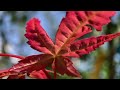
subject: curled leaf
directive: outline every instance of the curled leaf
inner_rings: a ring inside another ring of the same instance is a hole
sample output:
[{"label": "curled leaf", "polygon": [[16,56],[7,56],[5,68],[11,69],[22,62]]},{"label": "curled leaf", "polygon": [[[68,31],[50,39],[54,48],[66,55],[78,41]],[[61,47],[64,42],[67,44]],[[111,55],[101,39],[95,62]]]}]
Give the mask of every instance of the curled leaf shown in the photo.
[{"label": "curled leaf", "polygon": [[57,72],[63,75],[66,74],[70,76],[77,77],[79,77],[80,79],[81,76],[79,72],[74,68],[73,64],[70,60],[69,58],[65,57],[60,57],[56,58],[55,62],[53,64],[53,70],[55,68]]}]

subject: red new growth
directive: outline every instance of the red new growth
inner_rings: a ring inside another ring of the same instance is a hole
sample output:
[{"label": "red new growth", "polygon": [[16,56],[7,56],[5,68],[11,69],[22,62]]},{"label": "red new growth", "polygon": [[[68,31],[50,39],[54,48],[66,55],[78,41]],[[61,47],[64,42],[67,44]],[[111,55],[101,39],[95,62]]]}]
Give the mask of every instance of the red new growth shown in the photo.
[{"label": "red new growth", "polygon": [[[92,30],[89,26],[91,26],[97,30],[97,31],[101,31],[103,26],[107,24],[111,21],[111,17],[115,15],[115,12],[113,11],[68,11],[66,14],[66,15],[62,20],[60,24],[57,32],[55,38],[55,44],[52,40],[47,34],[40,24],[40,22],[37,18],[33,18],[27,22],[26,28],[26,32],[25,36],[28,40],[28,42],[27,43],[34,49],[38,51],[43,53],[43,54],[27,56],[28,57],[24,57],[13,55],[0,54],[0,56],[8,56],[18,58],[20,59],[19,63],[14,65],[10,68],[6,70],[1,70],[0,73],[0,78],[5,77],[3,76],[8,76],[8,79],[15,79],[13,78],[20,79],[24,79],[26,75],[33,78],[44,79],[49,79],[53,78],[50,74],[54,74],[54,78],[57,78],[57,76],[63,75],[66,74],[70,76],[81,78],[81,76],[79,72],[74,68],[73,64],[70,59],[72,57],[80,57],[83,55],[88,54],[93,51],[100,46],[106,42],[110,41],[115,38],[119,36],[120,36],[120,33],[111,34],[107,35],[102,35],[104,36],[86,38],[81,40],[78,40],[78,37],[79,38],[93,31]],[[45,69],[47,68],[45,67],[50,67],[53,71]]]}]

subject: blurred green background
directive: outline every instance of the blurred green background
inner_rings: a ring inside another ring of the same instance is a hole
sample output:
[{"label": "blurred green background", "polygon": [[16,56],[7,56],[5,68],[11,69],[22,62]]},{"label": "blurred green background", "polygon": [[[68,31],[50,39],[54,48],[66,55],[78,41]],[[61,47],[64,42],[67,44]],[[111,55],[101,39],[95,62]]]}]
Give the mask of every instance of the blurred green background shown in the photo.
[{"label": "blurred green background", "polygon": [[[31,48],[30,47],[26,42],[27,42],[27,40],[24,36],[25,32],[25,26],[27,21],[32,18],[35,17],[39,18],[41,20],[41,24],[51,38],[54,40],[56,31],[57,31],[59,25],[61,20],[65,15],[66,11],[0,11],[0,53],[6,53],[19,55],[26,56],[35,54],[39,54],[41,52],[38,52]],[[116,38],[110,42],[108,42],[103,45],[95,51],[90,53],[89,55],[85,55],[81,58],[72,58],[72,60],[76,69],[79,70],[84,80],[85,79],[120,79],[120,38]],[[118,32],[120,32],[120,13],[118,10],[116,14],[112,19],[112,22],[107,25],[103,27],[103,31],[102,32],[98,32],[95,30],[93,30],[93,32],[84,36],[84,38],[92,36],[99,36],[103,34],[108,34]],[[17,59],[13,58],[4,57],[0,57],[0,70],[8,68],[17,63]],[[65,75],[59,78],[65,78],[72,78]]]}]

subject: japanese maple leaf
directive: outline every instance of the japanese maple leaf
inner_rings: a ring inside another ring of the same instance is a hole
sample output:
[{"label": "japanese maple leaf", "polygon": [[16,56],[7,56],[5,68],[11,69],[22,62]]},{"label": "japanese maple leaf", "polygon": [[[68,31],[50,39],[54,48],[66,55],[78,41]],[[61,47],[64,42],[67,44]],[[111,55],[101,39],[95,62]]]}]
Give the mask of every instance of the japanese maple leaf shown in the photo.
[{"label": "japanese maple leaf", "polygon": [[[68,11],[66,14],[66,15],[62,20],[60,24],[57,32],[55,38],[55,42],[52,41],[52,40],[47,34],[40,24],[40,22],[37,18],[33,18],[27,22],[26,28],[26,32],[25,36],[28,40],[28,42],[27,43],[34,49],[40,52],[42,52],[42,54],[28,56],[26,57],[17,57],[21,59],[20,60],[19,63],[12,66],[10,69],[1,71],[0,73],[0,77],[9,76],[9,78],[15,77],[19,78],[23,77],[26,72],[27,74],[27,75],[32,77],[34,78],[47,79],[52,77],[47,73],[49,73],[48,70],[45,70],[46,67],[50,67],[53,69],[54,73],[54,78],[56,78],[56,75],[60,73],[62,75],[66,74],[70,76],[77,77],[81,78],[80,72],[79,72],[74,68],[73,64],[70,59],[72,57],[76,57],[78,58],[82,56],[83,55],[88,54],[93,51],[97,48],[102,45],[106,42],[110,41],[118,36],[120,36],[120,33],[111,34],[107,35],[102,35],[104,36],[86,38],[81,40],[77,39],[79,38],[93,31],[92,30],[89,26],[91,26],[97,30],[97,31],[101,31],[103,26],[107,24],[111,21],[111,17],[115,15],[115,12],[113,11]],[[5,54],[1,54],[1,56],[5,56]]]}]

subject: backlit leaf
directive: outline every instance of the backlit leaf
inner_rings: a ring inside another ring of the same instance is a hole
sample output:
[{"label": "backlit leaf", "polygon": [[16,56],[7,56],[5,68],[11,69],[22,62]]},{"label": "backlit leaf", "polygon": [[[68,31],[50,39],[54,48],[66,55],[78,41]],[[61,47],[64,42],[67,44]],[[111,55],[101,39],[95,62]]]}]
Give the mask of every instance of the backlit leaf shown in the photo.
[{"label": "backlit leaf", "polygon": [[120,36],[120,33],[117,33],[113,34],[105,35],[97,37],[93,37],[85,39],[79,40],[75,42],[72,44],[71,44],[70,48],[70,52],[69,52],[63,55],[66,56],[75,57],[79,57],[83,55],[88,54],[98,48],[106,42],[110,41],[115,38],[119,36]]},{"label": "backlit leaf", "polygon": [[41,52],[48,53],[49,54],[54,52],[54,45],[51,39],[47,34],[40,24],[40,21],[38,19],[34,18],[30,20],[27,24],[26,28],[26,32],[25,36],[28,40],[28,44],[30,44],[30,46],[36,50],[40,51]]},{"label": "backlit leaf", "polygon": [[69,11],[68,13],[67,11],[65,18],[63,18],[58,29],[58,32],[56,34],[56,38],[55,42],[56,46],[56,53],[58,53],[63,49],[70,45],[73,41],[82,36],[88,33],[92,32],[90,27],[86,26],[89,25],[90,25],[94,27],[95,29],[100,30],[102,29],[102,26],[108,24],[110,21],[111,16],[112,16],[116,13],[113,11]]}]

